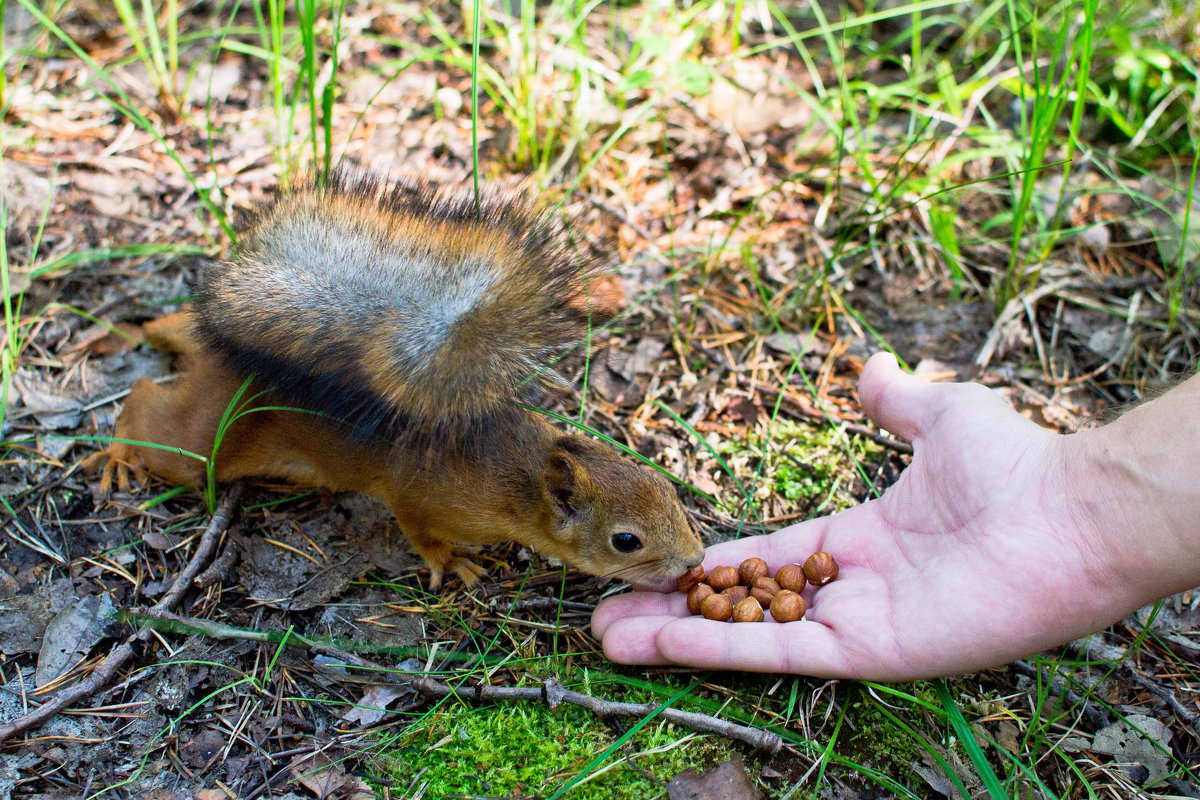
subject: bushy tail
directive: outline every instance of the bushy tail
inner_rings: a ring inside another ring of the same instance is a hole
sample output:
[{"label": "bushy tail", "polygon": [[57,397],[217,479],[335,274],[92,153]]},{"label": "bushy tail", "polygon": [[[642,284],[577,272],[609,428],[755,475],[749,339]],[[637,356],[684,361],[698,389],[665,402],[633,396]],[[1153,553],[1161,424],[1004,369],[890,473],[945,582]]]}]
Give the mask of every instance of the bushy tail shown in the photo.
[{"label": "bushy tail", "polygon": [[472,192],[412,180],[387,184],[369,176],[342,171],[324,187],[312,186],[285,193],[260,210],[244,231],[237,252],[204,275],[196,307],[205,341],[229,358],[236,369],[259,376],[290,401],[350,423],[369,434],[473,425],[482,421],[544,373],[556,353],[579,340],[585,321],[584,289],[599,273],[598,264],[556,218],[527,200],[498,194],[485,195],[477,208]]}]

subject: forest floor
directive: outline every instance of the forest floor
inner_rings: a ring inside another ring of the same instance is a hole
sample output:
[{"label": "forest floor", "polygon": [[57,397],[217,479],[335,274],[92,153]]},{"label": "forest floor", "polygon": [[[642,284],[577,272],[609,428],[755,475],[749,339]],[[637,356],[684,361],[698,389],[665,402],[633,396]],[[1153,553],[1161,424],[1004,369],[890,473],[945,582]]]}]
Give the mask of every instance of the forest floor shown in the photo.
[{"label": "forest floor", "polygon": [[[700,2],[690,6],[535,4],[483,9],[479,120],[473,124],[470,5],[392,3],[275,17],[274,6],[164,3],[152,19],[129,3],[42,6],[7,2],[2,168],[5,229],[0,578],[0,797],[824,797],[1200,797],[1199,595],[1188,591],[1080,642],[997,669],[941,681],[890,684],[613,665],[587,627],[596,601],[625,587],[572,571],[513,544],[485,549],[483,585],[428,591],[428,573],[383,507],[361,496],[248,486],[231,523],[196,493],[158,484],[104,499],[80,462],[110,437],[125,394],[140,376],[169,380],[171,360],[141,343],[139,324],[184,305],[200,271],[224,251],[240,216],[316,163],[348,160],[383,173],[466,183],[477,158],[485,182],[545,192],[612,261],[629,301],[618,318],[593,332],[587,359],[568,372],[579,391],[551,404],[676,475],[688,510],[707,544],[759,534],[867,501],[896,480],[912,450],[866,421],[854,387],[867,356],[885,347],[928,380],[979,380],[1036,423],[1062,433],[1080,430],[1194,372],[1200,348],[1199,236],[1189,230],[1195,152],[1196,13],[1136,3],[1118,9],[922,3],[885,9]],[[766,749],[655,716],[607,721],[580,707],[545,704],[562,687],[596,698],[691,710],[779,736]],[[551,687],[540,699],[473,699],[472,687]],[[26,728],[24,716],[64,695],[62,712]],[[189,564],[204,574],[174,587]]]}]

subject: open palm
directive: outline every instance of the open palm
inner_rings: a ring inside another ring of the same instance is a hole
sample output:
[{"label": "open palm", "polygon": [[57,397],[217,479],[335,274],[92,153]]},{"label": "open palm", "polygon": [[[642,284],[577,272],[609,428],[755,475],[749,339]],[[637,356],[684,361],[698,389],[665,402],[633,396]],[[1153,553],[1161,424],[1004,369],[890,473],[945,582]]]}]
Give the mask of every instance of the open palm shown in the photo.
[{"label": "open palm", "polygon": [[627,663],[672,663],[719,668],[894,680],[964,672],[995,665],[1076,637],[1120,618],[1138,605],[1140,600],[1121,588],[1106,541],[1078,511],[1080,487],[1063,452],[1073,439],[1048,432],[1020,416],[990,390],[974,384],[927,384],[900,371],[891,356],[875,356],[864,370],[859,388],[867,412],[878,424],[915,444],[912,464],[882,497],[836,515],[709,548],[705,569],[759,555],[773,570],[823,549],[833,554],[841,566],[839,579],[818,590],[806,589],[807,617],[797,623],[726,624],[687,615],[682,594],[633,593],[607,599],[594,612],[593,629],[611,659]]}]

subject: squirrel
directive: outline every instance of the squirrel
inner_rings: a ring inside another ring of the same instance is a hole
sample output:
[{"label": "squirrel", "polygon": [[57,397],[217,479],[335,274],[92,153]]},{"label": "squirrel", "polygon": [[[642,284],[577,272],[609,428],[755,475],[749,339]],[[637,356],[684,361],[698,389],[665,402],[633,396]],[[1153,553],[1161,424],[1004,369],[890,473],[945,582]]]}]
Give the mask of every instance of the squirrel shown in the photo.
[{"label": "squirrel", "polygon": [[[703,547],[671,484],[654,469],[633,463],[593,439],[562,433],[524,400],[539,381],[553,380],[551,358],[581,338],[587,319],[587,285],[601,274],[597,258],[576,246],[566,225],[533,200],[496,193],[482,194],[414,179],[389,182],[367,173],[336,171],[329,179],[282,192],[250,215],[231,254],[203,272],[192,306],[144,324],[148,344],[176,355],[180,376],[171,386],[140,377],[125,400],[110,446],[84,460],[83,467],[100,472],[100,495],[147,481],[149,473],[174,484],[204,486],[206,463],[180,451],[208,455],[215,452],[215,480],[275,479],[306,487],[361,491],[386,501],[411,546],[429,566],[431,588],[439,588],[448,569],[473,587],[485,571],[455,547],[513,540],[591,574],[646,582],[677,577],[703,560]],[[130,441],[155,443],[171,449],[140,446]]]}]

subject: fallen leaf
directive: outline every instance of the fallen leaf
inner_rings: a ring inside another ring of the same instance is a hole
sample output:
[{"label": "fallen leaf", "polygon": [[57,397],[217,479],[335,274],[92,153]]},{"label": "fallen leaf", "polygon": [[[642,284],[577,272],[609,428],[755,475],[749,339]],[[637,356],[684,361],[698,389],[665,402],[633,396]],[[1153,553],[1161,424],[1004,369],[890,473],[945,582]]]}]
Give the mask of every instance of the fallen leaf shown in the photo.
[{"label": "fallen leaf", "polygon": [[669,800],[763,800],[764,796],[751,782],[740,756],[735,752],[729,760],[721,763],[714,769],[704,773],[699,773],[694,769],[686,770],[675,777],[667,786]]},{"label": "fallen leaf", "polygon": [[341,762],[333,760],[323,753],[298,755],[288,767],[294,781],[322,800],[336,798],[340,800],[372,800],[377,796],[364,781],[346,774]]},{"label": "fallen leaf", "polygon": [[388,714],[387,707],[396,699],[406,694],[412,694],[414,690],[410,688],[393,684],[372,684],[364,693],[358,704],[348,709],[342,717],[343,722],[356,727],[363,728],[376,724]]},{"label": "fallen leaf", "polygon": [[1094,736],[1091,749],[1096,752],[1112,755],[1119,761],[1143,766],[1149,772],[1145,784],[1152,785],[1166,776],[1170,770],[1169,742],[1172,734],[1168,727],[1156,719],[1143,715],[1131,715],[1099,731]]},{"label": "fallen leaf", "polygon": [[636,374],[652,374],[656,363],[664,351],[665,343],[659,339],[645,338],[638,342],[632,358],[627,366],[623,376],[631,381]]},{"label": "fallen leaf", "polygon": [[84,658],[99,641],[106,636],[106,623],[112,617],[114,610],[111,598],[106,594],[87,596],[60,611],[47,626],[38,659],[35,675],[36,686],[41,687],[57,678],[72,666]]},{"label": "fallen leaf", "polygon": [[16,389],[27,412],[33,415],[42,427],[54,429],[74,428],[78,426],[82,417],[82,405],[79,400],[59,393],[51,385],[26,371],[21,371],[12,377],[12,385]]},{"label": "fallen leaf", "polygon": [[227,744],[227,737],[218,731],[211,729],[205,729],[189,740],[180,749],[180,755],[185,764],[194,771],[203,771],[210,767],[215,758]]},{"label": "fallen leaf", "polygon": [[83,332],[63,351],[64,355],[80,353],[85,351],[93,355],[104,356],[132,349],[145,341],[142,327],[131,323],[119,322],[112,326],[94,325]]}]

